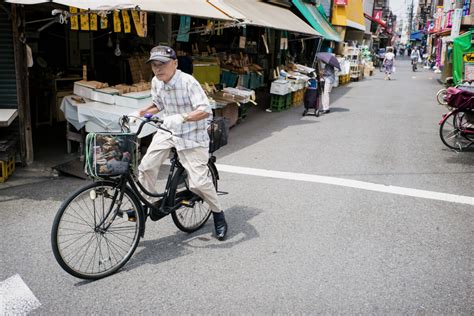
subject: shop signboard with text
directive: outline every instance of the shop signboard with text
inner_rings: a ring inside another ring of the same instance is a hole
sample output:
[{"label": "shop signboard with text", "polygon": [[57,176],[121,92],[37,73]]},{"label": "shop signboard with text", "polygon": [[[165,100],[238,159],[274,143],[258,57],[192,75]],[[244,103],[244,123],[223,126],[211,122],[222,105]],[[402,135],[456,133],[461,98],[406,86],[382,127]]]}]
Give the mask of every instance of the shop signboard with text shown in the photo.
[{"label": "shop signboard with text", "polygon": [[453,14],[452,23],[451,34],[451,38],[453,39],[458,36],[459,36],[461,24],[462,19],[463,9],[455,9]]},{"label": "shop signboard with text", "polygon": [[334,2],[336,6],[347,6],[348,4],[348,0],[335,0]]}]

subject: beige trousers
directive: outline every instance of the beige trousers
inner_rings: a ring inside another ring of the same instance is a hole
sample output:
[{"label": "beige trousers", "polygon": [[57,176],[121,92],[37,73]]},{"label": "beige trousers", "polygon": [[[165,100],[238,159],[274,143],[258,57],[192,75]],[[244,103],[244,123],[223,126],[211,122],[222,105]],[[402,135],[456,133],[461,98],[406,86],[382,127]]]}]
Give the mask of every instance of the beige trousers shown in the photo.
[{"label": "beige trousers", "polygon": [[329,82],[329,80],[325,80],[324,88],[322,98],[322,111],[329,110],[329,107],[330,99],[329,95],[332,89],[332,83]]},{"label": "beige trousers", "polygon": [[[222,209],[219,202],[216,190],[212,182],[212,178],[209,169],[207,165],[209,157],[208,149],[203,147],[197,147],[195,148],[178,151],[178,155],[180,162],[187,172],[190,190],[201,197],[209,206],[212,212],[220,212]],[[158,177],[158,172],[160,167],[169,156],[171,149],[175,146],[171,138],[165,139],[160,139],[157,141],[154,137],[145,155],[144,155],[138,168],[139,172],[139,182],[151,193],[157,192],[156,184]]]}]

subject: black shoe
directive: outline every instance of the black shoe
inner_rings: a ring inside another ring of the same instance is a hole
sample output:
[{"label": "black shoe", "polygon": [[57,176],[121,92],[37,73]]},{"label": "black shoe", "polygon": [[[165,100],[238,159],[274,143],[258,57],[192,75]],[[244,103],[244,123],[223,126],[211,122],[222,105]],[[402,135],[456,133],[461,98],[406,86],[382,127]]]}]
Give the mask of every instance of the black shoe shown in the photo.
[{"label": "black shoe", "polygon": [[224,240],[225,237],[227,232],[228,226],[225,218],[223,210],[222,212],[212,212],[214,220],[214,224],[216,233],[216,236],[218,240]]},{"label": "black shoe", "polygon": [[331,113],[330,112],[330,110],[324,110],[320,112],[323,114]]}]

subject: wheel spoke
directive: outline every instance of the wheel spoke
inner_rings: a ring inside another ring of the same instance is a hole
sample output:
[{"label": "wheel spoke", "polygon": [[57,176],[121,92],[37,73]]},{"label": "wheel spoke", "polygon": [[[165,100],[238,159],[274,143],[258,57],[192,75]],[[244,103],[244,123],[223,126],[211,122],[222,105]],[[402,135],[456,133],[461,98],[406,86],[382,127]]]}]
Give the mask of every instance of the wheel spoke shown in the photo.
[{"label": "wheel spoke", "polygon": [[[121,194],[115,186],[101,183],[93,183],[76,192],[64,206],[59,210],[53,229],[56,235],[52,240],[55,257],[64,269],[71,274],[84,278],[98,278],[106,276],[118,269],[129,259],[136,247],[140,238],[139,231],[141,218],[138,213],[136,205],[128,192]],[[135,218],[134,222],[118,217],[115,212],[109,211],[116,206],[111,202],[117,191],[117,198],[122,196],[122,200],[115,202],[128,212],[132,211]],[[106,228],[108,224],[97,227],[104,220],[111,221],[110,226]],[[90,198],[93,190],[97,194],[95,199]],[[105,218],[108,213],[110,218]]]}]

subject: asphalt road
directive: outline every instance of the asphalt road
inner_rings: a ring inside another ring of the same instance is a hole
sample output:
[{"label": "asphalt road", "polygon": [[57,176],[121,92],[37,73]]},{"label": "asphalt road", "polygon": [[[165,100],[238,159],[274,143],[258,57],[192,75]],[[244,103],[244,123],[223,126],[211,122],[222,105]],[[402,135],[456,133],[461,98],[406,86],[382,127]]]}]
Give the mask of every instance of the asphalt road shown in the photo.
[{"label": "asphalt road", "polygon": [[[228,239],[222,243],[214,239],[211,220],[198,233],[186,234],[177,230],[170,218],[148,224],[146,234],[129,263],[117,274],[95,282],[83,281],[66,274],[55,261],[50,247],[50,229],[55,214],[62,200],[85,181],[65,176],[16,179],[17,186],[0,185],[0,213],[1,219],[0,294],[7,279],[18,275],[37,300],[30,308],[32,314],[64,315],[69,314],[271,314],[473,314],[473,233],[474,205],[457,201],[456,196],[473,197],[474,152],[455,153],[443,146],[438,135],[438,122],[445,110],[435,102],[435,93],[441,87],[437,80],[439,76],[427,70],[412,73],[407,61],[401,61],[391,81],[385,81],[377,70],[375,76],[334,89],[331,98],[331,113],[318,118],[312,116],[302,117],[300,107],[275,114],[256,108],[243,123],[231,130],[231,143],[216,154],[223,169],[236,172],[221,172],[220,188],[231,193],[221,198],[230,226]],[[367,188],[364,184],[380,184],[386,188],[400,187],[408,190],[383,192]],[[246,167],[266,171],[265,175],[244,175],[235,167]],[[444,200],[435,193],[448,193],[455,201]],[[320,179],[338,180],[338,184],[328,184]],[[422,198],[411,188],[428,194]],[[282,177],[273,171],[287,172]]]}]

